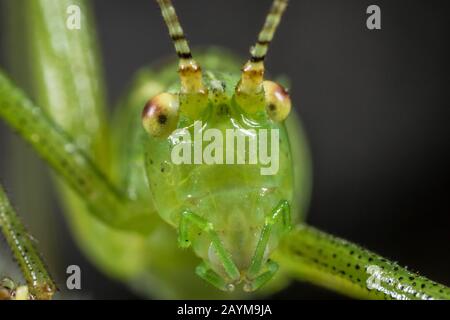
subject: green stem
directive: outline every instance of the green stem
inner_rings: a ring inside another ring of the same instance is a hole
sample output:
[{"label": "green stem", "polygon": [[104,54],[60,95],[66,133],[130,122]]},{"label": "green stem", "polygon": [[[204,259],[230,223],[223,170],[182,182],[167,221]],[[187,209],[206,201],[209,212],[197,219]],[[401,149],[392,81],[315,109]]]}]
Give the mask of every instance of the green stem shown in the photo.
[{"label": "green stem", "polygon": [[5,193],[0,184],[0,228],[20,267],[26,281],[29,287],[30,293],[35,299],[51,299],[56,290],[56,286],[47,271],[45,265],[36,248],[33,240],[25,228],[21,220],[11,206]]},{"label": "green stem", "polygon": [[378,255],[345,240],[335,237],[311,227],[304,225],[299,225],[284,239],[274,258],[284,270],[300,280],[307,281],[312,283],[352,297],[367,299],[450,299],[450,288],[432,281]]}]

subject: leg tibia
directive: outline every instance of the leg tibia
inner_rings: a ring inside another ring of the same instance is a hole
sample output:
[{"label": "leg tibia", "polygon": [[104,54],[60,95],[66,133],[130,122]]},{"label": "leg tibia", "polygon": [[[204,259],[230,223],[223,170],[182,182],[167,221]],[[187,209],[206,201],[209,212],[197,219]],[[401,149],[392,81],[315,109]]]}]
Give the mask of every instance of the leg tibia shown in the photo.
[{"label": "leg tibia", "polygon": [[248,292],[251,292],[256,290],[263,286],[266,283],[273,277],[278,270],[278,264],[270,260],[266,262],[266,265],[268,270],[263,273],[244,285],[244,290]]},{"label": "leg tibia", "polygon": [[266,219],[266,221],[262,231],[249,269],[247,275],[247,279],[253,279],[259,276],[260,273],[263,266],[264,255],[271,235],[273,226],[277,223],[281,223],[282,228],[285,233],[291,228],[290,209],[289,205],[287,201],[280,201],[280,202]]},{"label": "leg tibia", "polygon": [[234,285],[227,282],[219,275],[209,267],[203,262],[196,268],[196,274],[203,279],[217,288],[223,291],[233,291],[234,289]]},{"label": "leg tibia", "polygon": [[[28,285],[32,297],[38,299],[51,299],[56,290],[56,286],[48,273],[42,260],[30,236],[16,213],[11,206],[0,184],[0,228],[14,256],[20,267],[24,277]],[[24,291],[20,286],[19,293]],[[22,297],[24,294],[18,294]]]},{"label": "leg tibia", "polygon": [[[140,218],[151,221],[153,213],[149,210],[134,210],[129,208],[130,204],[128,200],[118,189],[114,187],[89,158],[60,127],[55,124],[42,109],[34,105],[20,90],[16,88],[6,76],[0,71],[0,117],[26,141],[31,144],[34,149],[75,192],[82,197],[92,213],[103,222],[118,229],[130,229],[134,231],[138,231],[134,222]],[[145,224],[140,223],[143,229]]]},{"label": "leg tibia", "polygon": [[194,226],[207,233],[211,241],[211,243],[216,253],[224,268],[224,269],[231,281],[239,280],[240,274],[238,269],[235,264],[232,260],[230,255],[224,247],[222,243],[214,229],[214,226],[209,222],[203,218],[196,214],[189,211],[184,211],[181,216],[179,228],[179,235],[178,239],[179,245],[183,248],[187,248],[190,244],[189,233],[190,229]]}]

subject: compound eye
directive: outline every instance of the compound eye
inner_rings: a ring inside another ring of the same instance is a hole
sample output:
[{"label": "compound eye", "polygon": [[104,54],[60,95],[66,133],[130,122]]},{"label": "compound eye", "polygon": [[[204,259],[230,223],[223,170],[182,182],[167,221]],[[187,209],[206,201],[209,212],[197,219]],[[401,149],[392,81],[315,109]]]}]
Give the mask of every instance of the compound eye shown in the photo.
[{"label": "compound eye", "polygon": [[291,109],[291,101],[287,90],[280,85],[274,82],[270,81],[264,81],[263,84],[265,93],[266,105],[266,110],[270,118],[276,122],[280,122],[286,119]]},{"label": "compound eye", "polygon": [[148,101],[143,110],[142,115],[142,124],[147,132],[154,137],[159,137],[163,138],[168,136],[177,128],[178,120],[178,115],[179,101],[176,95],[168,93],[161,93]]}]

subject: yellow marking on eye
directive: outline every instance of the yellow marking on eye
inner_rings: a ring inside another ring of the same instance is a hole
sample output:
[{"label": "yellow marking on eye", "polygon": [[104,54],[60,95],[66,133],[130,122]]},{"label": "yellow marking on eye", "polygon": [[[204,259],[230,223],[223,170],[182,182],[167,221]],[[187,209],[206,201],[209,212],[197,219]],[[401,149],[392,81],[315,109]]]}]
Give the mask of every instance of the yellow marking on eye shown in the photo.
[{"label": "yellow marking on eye", "polygon": [[266,106],[266,110],[270,118],[276,122],[280,122],[286,119],[290,112],[291,108],[291,100],[287,91],[280,85],[274,82],[270,81],[264,81],[263,85],[265,94]]},{"label": "yellow marking on eye", "polygon": [[168,93],[161,93],[149,101],[145,106],[142,113],[142,123],[146,131],[154,137],[161,137],[161,138],[169,136],[176,128],[178,123],[178,111],[179,105],[178,98],[176,95]]}]

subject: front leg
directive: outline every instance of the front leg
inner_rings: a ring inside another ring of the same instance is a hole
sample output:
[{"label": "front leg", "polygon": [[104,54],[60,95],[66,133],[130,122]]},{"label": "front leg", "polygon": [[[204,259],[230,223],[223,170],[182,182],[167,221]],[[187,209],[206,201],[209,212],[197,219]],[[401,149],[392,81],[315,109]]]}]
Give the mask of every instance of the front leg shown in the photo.
[{"label": "front leg", "polygon": [[14,283],[8,279],[3,279],[0,283],[0,295],[4,295],[6,299],[8,294],[13,298],[19,299],[34,298],[32,299],[46,300],[51,299],[56,290],[55,284],[47,271],[44,263],[31,237],[25,228],[22,222],[10,204],[4,191],[0,184],[0,228],[12,252],[14,257],[18,264],[27,283],[27,286],[22,286],[16,287]]},{"label": "front leg", "polygon": [[[247,274],[247,279],[248,281],[244,287],[245,291],[255,291],[271,279],[278,269],[278,265],[274,262],[269,260],[265,265],[263,265],[265,252],[269,241],[272,230],[275,224],[280,223],[284,233],[288,231],[292,228],[291,222],[290,207],[288,201],[281,201],[273,210],[270,215],[266,217],[266,220],[259,239],[250,267]],[[262,271],[264,267],[267,267],[267,271],[263,272]]]},{"label": "front leg", "polygon": [[179,228],[179,235],[178,240],[180,247],[185,248],[190,247],[189,232],[190,228],[194,226],[200,229],[204,232],[207,233],[211,240],[211,243],[229,278],[227,282],[225,280],[208,266],[203,263],[197,267],[196,272],[200,277],[222,290],[227,291],[232,291],[235,286],[231,283],[238,281],[240,278],[240,273],[234,262],[233,262],[229,253],[224,247],[215,230],[213,225],[199,215],[187,210],[182,213]]}]

